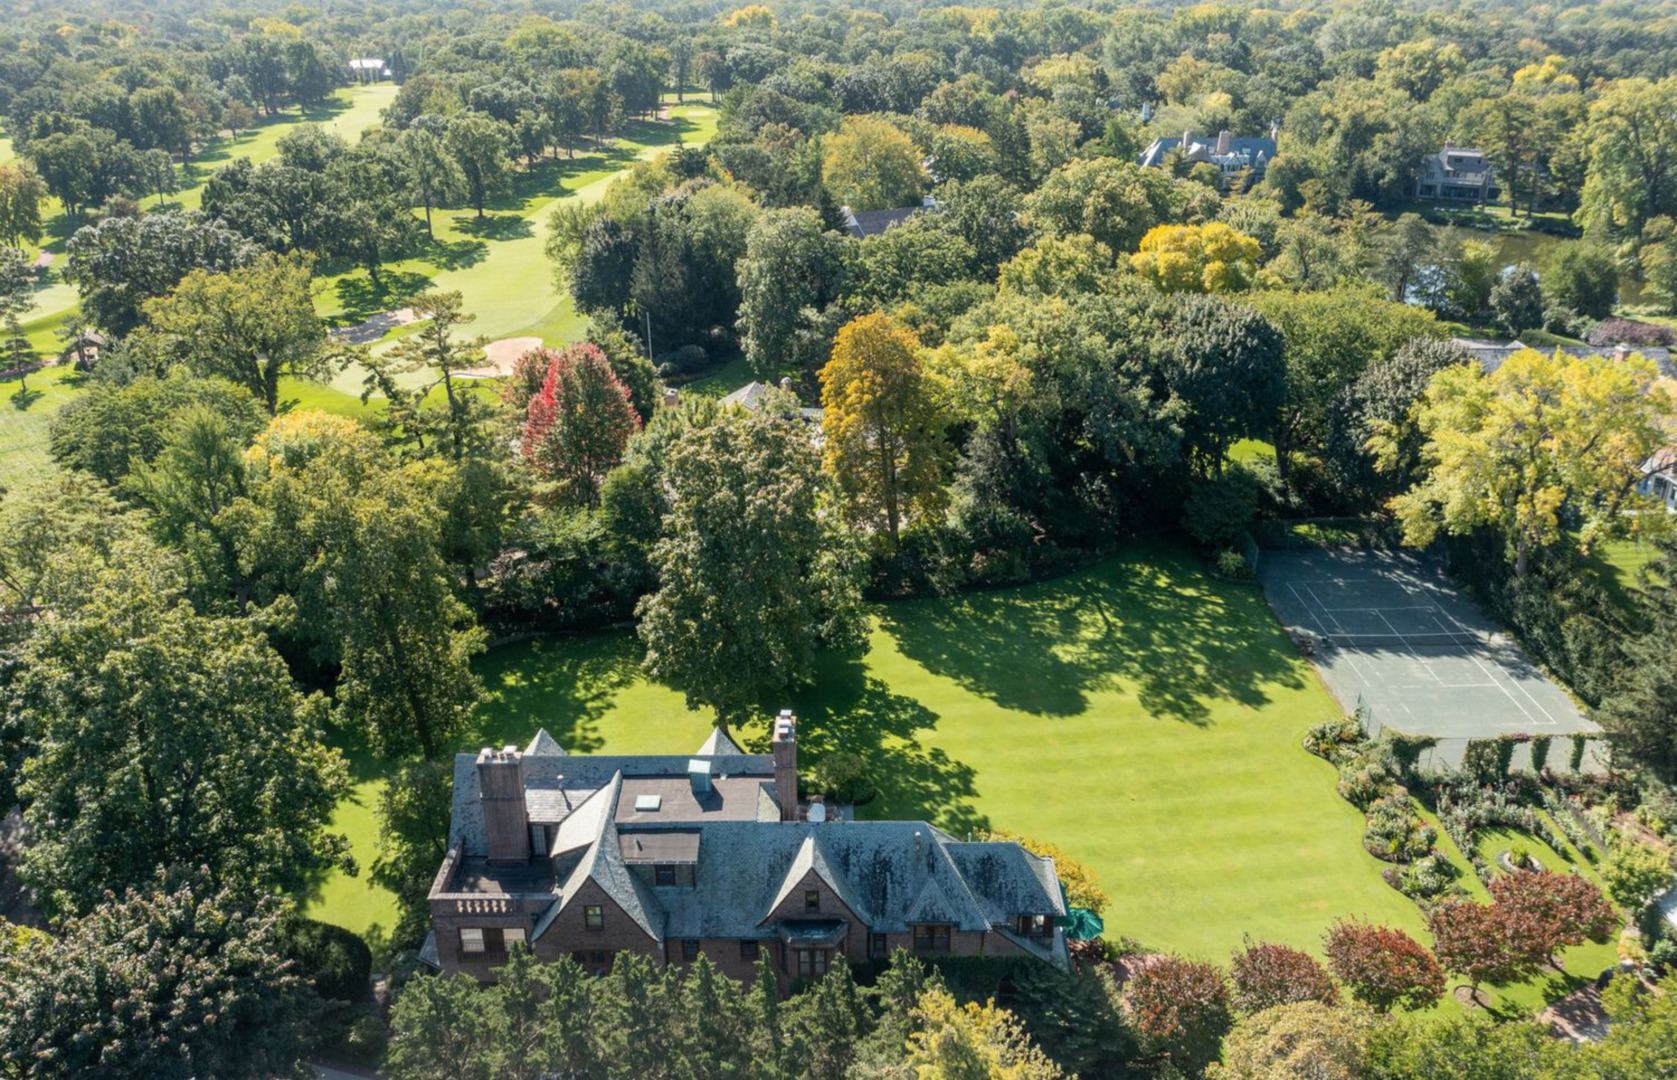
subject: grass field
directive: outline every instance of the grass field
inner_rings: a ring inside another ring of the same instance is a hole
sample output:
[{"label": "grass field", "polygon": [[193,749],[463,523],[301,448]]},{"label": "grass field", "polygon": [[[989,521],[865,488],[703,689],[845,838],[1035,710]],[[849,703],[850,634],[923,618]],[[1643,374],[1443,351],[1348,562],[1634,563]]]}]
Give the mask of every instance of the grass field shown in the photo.
[{"label": "grass field", "polygon": [[[1111,934],[1221,960],[1248,934],[1315,948],[1325,927],[1339,915],[1363,915],[1419,932],[1418,910],[1380,880],[1380,865],[1360,847],[1361,815],[1335,795],[1332,769],[1298,747],[1302,730],[1335,710],[1309,670],[1291,651],[1256,590],[1217,584],[1204,577],[1194,559],[1171,549],[1148,546],[1059,581],[1016,589],[891,605],[881,610],[866,659],[826,658],[814,687],[794,698],[806,762],[837,748],[861,753],[871,762],[884,795],[863,810],[867,816],[927,818],[958,834],[993,825],[1051,839],[1094,867],[1114,900],[1105,917]],[[708,732],[708,718],[687,711],[679,695],[640,677],[635,640],[621,633],[497,648],[481,665],[491,698],[461,747],[523,742],[542,725],[573,751],[688,753]],[[359,931],[381,910],[377,892],[358,882],[328,881],[311,912]],[[370,861],[375,843],[369,829],[353,828],[358,859]],[[359,812],[346,808],[344,826],[357,825]],[[761,743],[766,732],[755,727],[742,734]]]},{"label": "grass field", "polygon": [[0,487],[21,488],[33,481],[50,475],[53,467],[49,454],[49,426],[51,418],[63,404],[74,396],[79,378],[69,367],[52,367],[27,376],[25,389],[16,381],[0,382]]}]

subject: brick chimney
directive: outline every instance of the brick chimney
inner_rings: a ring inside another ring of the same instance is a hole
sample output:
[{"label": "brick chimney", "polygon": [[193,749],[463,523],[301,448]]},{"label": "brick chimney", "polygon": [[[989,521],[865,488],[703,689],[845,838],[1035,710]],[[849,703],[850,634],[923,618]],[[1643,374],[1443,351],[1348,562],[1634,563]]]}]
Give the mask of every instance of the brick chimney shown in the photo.
[{"label": "brick chimney", "polygon": [[782,710],[774,723],[772,746],[774,769],[775,798],[779,806],[782,821],[797,821],[799,815],[796,743],[796,722],[791,710]]},{"label": "brick chimney", "polygon": [[509,745],[498,751],[486,747],[481,750],[476,762],[479,775],[481,804],[490,863],[506,865],[527,863],[531,857],[531,844],[521,757],[516,747]]},{"label": "brick chimney", "polygon": [[1219,132],[1216,143],[1216,154],[1220,156],[1229,154],[1230,138],[1230,134],[1226,129]]}]

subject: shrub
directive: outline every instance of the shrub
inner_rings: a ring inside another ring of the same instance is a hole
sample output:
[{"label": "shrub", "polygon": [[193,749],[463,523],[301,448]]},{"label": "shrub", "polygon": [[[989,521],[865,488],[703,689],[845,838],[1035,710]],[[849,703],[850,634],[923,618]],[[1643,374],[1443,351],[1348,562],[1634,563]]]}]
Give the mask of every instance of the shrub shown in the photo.
[{"label": "shrub", "polygon": [[1368,810],[1375,801],[1391,793],[1397,785],[1397,769],[1390,747],[1384,743],[1374,743],[1365,745],[1361,752],[1340,765],[1340,779],[1337,789],[1340,796],[1362,810]]},{"label": "shrub", "polygon": [[1405,790],[1398,791],[1378,799],[1369,807],[1363,842],[1365,849],[1378,858],[1393,862],[1406,862],[1430,853],[1437,840],[1436,831],[1416,814]]},{"label": "shrub", "polygon": [[822,757],[814,770],[817,787],[821,793],[841,804],[864,805],[877,797],[878,791],[868,775],[867,764],[859,754],[835,752]]},{"label": "shrub", "polygon": [[1366,740],[1360,725],[1354,718],[1345,717],[1325,721],[1312,726],[1305,735],[1303,745],[1306,750],[1337,765],[1353,756]]},{"label": "shrub", "polygon": [[1532,773],[1541,775],[1545,768],[1552,739],[1550,736],[1538,736],[1532,739],[1530,756]]},{"label": "shrub", "polygon": [[1166,1054],[1177,1068],[1194,1075],[1218,1057],[1221,1040],[1233,1024],[1228,985],[1221,971],[1214,966],[1172,955],[1156,959],[1128,982],[1122,1002],[1133,1026],[1154,1051]]},{"label": "shrub", "polygon": [[1598,323],[1591,331],[1587,340],[1590,345],[1600,348],[1611,348],[1622,343],[1635,347],[1650,346],[1670,346],[1677,342],[1677,336],[1669,327],[1623,318],[1609,318]]},{"label": "shrub", "polygon": [[1672,882],[1672,866],[1670,858],[1663,851],[1646,844],[1625,840],[1616,844],[1600,870],[1608,895],[1617,903],[1634,911],[1639,910]]},{"label": "shrub", "polygon": [[1309,954],[1285,945],[1269,943],[1248,943],[1233,955],[1230,972],[1233,989],[1232,1000],[1236,1009],[1247,1014],[1256,1013],[1276,1006],[1307,1001],[1314,1001],[1332,1005],[1338,1000],[1338,991],[1325,967]]},{"label": "shrub", "polygon": [[1353,998],[1381,1012],[1388,1012],[1396,1006],[1412,1009],[1425,1008],[1440,998],[1445,990],[1444,975],[1433,955],[1416,940],[1400,930],[1361,922],[1341,921],[1332,926],[1324,939],[1329,969],[1350,992]]},{"label": "shrub", "polygon": [[704,369],[710,362],[710,357],[702,346],[689,343],[657,358],[658,362],[657,368],[659,377],[667,378],[691,375]]},{"label": "shrub", "polygon": [[1222,577],[1238,581],[1252,580],[1256,577],[1251,566],[1241,552],[1232,548],[1226,548],[1217,554],[1214,565],[1215,573]]},{"label": "shrub", "polygon": [[1422,857],[1405,866],[1389,868],[1383,872],[1387,882],[1414,901],[1425,901],[1460,892],[1456,879],[1460,874],[1454,864],[1440,854],[1434,853]]},{"label": "shrub", "polygon": [[287,928],[286,953],[295,962],[297,972],[310,980],[319,996],[329,1001],[357,1003],[371,1000],[371,978],[372,960],[370,948],[361,937],[343,928],[309,919],[295,918]]},{"label": "shrub", "polygon": [[1298,1077],[1313,1080],[1343,1080],[1368,1075],[1366,1064],[1368,1038],[1381,1026],[1378,1018],[1361,1006],[1332,1006],[1309,1001],[1278,1006],[1243,1020],[1225,1040],[1222,1063],[1207,1074],[1221,1080],[1293,1080]]}]

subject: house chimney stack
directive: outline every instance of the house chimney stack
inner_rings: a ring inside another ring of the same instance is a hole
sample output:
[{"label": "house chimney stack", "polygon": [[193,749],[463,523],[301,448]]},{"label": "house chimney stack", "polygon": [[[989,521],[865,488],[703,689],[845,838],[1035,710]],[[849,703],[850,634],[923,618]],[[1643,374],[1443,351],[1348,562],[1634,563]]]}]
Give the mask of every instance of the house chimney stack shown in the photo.
[{"label": "house chimney stack", "polygon": [[797,767],[796,754],[796,725],[795,718],[790,710],[782,710],[775,721],[772,742],[775,796],[780,809],[781,821],[797,821],[799,815]]},{"label": "house chimney stack", "polygon": [[1630,347],[1625,343],[1622,342],[1616,345],[1613,355],[1613,359],[1617,362],[1623,362],[1627,360],[1630,354]]},{"label": "house chimney stack", "polygon": [[481,750],[476,762],[479,775],[481,807],[487,841],[489,862],[498,865],[526,864],[531,858],[531,844],[521,757],[517,747],[509,745],[499,751],[486,747]]},{"label": "house chimney stack", "polygon": [[1180,149],[1185,152],[1189,150],[1192,144],[1191,129],[1185,129],[1180,144]]},{"label": "house chimney stack", "polygon": [[1226,129],[1220,131],[1217,138],[1216,147],[1216,154],[1220,156],[1229,154],[1230,134]]}]

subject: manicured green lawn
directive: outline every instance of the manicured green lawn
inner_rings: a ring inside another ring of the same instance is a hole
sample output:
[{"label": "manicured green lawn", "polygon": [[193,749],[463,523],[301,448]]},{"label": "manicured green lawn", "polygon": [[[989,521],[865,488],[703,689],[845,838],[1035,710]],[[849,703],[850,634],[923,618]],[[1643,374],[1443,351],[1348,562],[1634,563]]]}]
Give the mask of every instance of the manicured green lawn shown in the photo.
[{"label": "manicured green lawn", "polygon": [[50,475],[53,467],[49,453],[49,426],[51,418],[64,403],[74,396],[79,378],[70,366],[54,366],[29,375],[26,390],[15,379],[0,383],[0,487],[18,490]]},{"label": "manicured green lawn", "polygon": [[[815,687],[794,697],[806,764],[836,748],[862,753],[871,763],[884,795],[863,812],[874,817],[925,817],[959,834],[992,825],[1050,839],[1094,867],[1114,901],[1105,915],[1110,934],[1223,961],[1247,934],[1316,949],[1324,928],[1340,915],[1358,915],[1420,931],[1418,910],[1379,879],[1380,864],[1360,847],[1361,816],[1335,794],[1332,768],[1300,749],[1302,730],[1335,710],[1307,667],[1293,654],[1256,590],[1211,582],[1187,554],[1150,545],[1063,579],[1023,588],[896,604],[882,609],[866,659],[826,658]],[[708,729],[707,717],[687,711],[679,695],[642,679],[633,637],[616,634],[506,646],[487,656],[481,668],[492,697],[462,747],[524,742],[543,724],[571,750],[683,753],[697,746]],[[361,930],[367,904],[347,904],[330,882],[313,914]],[[756,724],[741,734],[760,743],[766,731]]]}]

